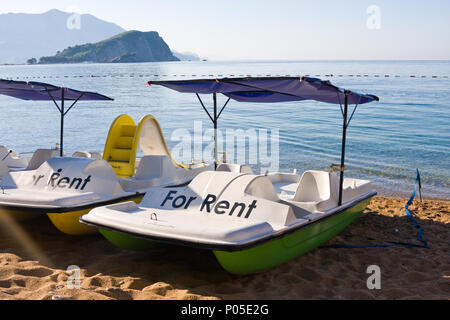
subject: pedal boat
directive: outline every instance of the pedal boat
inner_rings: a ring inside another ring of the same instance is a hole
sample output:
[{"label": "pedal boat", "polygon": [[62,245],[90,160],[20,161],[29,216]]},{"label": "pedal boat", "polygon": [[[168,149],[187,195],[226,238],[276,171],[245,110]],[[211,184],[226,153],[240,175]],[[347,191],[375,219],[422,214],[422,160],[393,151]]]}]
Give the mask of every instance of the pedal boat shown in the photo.
[{"label": "pedal boat", "polygon": [[[129,201],[140,202],[147,191],[156,186],[168,187],[188,184],[198,173],[212,168],[203,163],[186,166],[176,162],[171,155],[158,122],[153,116],[147,115],[136,125],[131,117],[124,114],[115,120],[110,129],[102,160],[87,156],[83,157],[54,157],[46,161],[36,169],[7,173],[0,183],[0,215],[7,214],[19,219],[47,214],[51,221],[61,232],[71,235],[79,235],[95,233],[96,229],[79,223],[79,218],[94,208],[118,202]],[[144,155],[139,161],[136,156],[139,146]]]},{"label": "pedal boat", "polygon": [[[379,100],[378,96],[357,93],[334,86],[328,81],[307,77],[277,77],[253,78],[240,78],[208,79],[172,81],[149,81],[149,86],[158,85],[183,93],[194,93],[214,126],[214,156],[216,172],[205,172],[196,177],[188,186],[176,188],[157,188],[150,190],[139,206],[130,202],[100,207],[81,217],[81,222],[98,228],[107,239],[118,246],[132,249],[147,248],[159,243],[171,243],[213,251],[218,261],[229,273],[246,274],[264,271],[309,251],[334,237],[358,217],[376,194],[369,181],[345,178],[345,154],[347,130],[358,106]],[[343,121],[341,164],[331,166],[330,172],[308,171],[302,175],[277,173],[262,176],[254,175],[249,167],[218,164],[217,132],[219,119],[230,101],[259,103],[278,103],[310,100],[340,105]],[[213,94],[213,112],[209,112],[199,94]],[[218,109],[218,93],[228,98],[222,109]],[[352,113],[349,107],[351,103],[355,105]]]},{"label": "pedal boat", "polygon": [[205,172],[196,177],[188,186],[175,188],[155,188],[149,191],[139,205],[133,202],[128,202],[100,207],[81,217],[80,221],[87,225],[99,228],[101,233],[112,243],[126,249],[136,249],[150,248],[159,243],[185,246],[212,251],[220,264],[225,270],[233,274],[250,274],[264,271],[286,262],[315,248],[330,240],[342,231],[358,217],[376,194],[369,181],[346,178],[344,182],[343,199],[342,205],[338,205],[339,191],[339,177],[335,172],[315,171],[307,171],[303,175],[275,173],[264,176],[238,172],[249,172],[249,170],[228,170],[229,165],[221,165],[216,172]]}]

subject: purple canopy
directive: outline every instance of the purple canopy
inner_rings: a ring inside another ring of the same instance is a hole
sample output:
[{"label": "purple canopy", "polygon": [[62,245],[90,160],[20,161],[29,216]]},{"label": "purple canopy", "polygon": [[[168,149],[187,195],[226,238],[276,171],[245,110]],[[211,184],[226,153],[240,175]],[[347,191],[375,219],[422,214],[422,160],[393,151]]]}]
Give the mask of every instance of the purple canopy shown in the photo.
[{"label": "purple canopy", "polygon": [[[24,100],[41,101],[53,101],[61,115],[60,140],[60,155],[63,156],[63,145],[64,117],[74,106],[79,101],[113,101],[114,99],[108,97],[97,93],[80,91],[68,88],[59,87],[49,84],[37,82],[29,82],[8,80],[0,79],[0,94],[9,96]],[[73,101],[70,107],[65,110],[65,101]],[[61,101],[60,105],[55,101]]]},{"label": "purple canopy", "polygon": [[[231,98],[232,99],[239,102],[247,102],[270,103],[312,100],[340,105],[343,118],[343,132],[340,174],[339,205],[342,205],[345,162],[346,132],[358,105],[369,103],[375,101],[379,101],[379,97],[368,94],[361,94],[340,88],[333,85],[328,81],[324,81],[316,78],[306,77],[272,77],[254,78],[250,77],[248,78],[233,78],[198,80],[176,81],[151,81],[147,83],[150,85],[160,85],[182,93],[195,93],[204,109],[214,124],[215,134],[215,144],[214,157],[217,168],[217,134],[218,120]],[[213,115],[209,112],[200,98],[199,94],[213,94],[214,106],[214,111]],[[225,94],[229,99],[218,114],[217,106],[217,93]],[[351,104],[357,105],[350,116],[348,106]]]},{"label": "purple canopy", "polygon": [[105,100],[110,101],[114,99],[97,93],[80,91],[68,88],[59,87],[49,84],[37,82],[29,82],[6,80],[0,79],[0,94],[9,96],[24,100],[43,101],[50,101],[54,100],[58,101],[62,101],[62,93],[64,90],[64,100],[69,101],[96,101]]},{"label": "purple canopy", "polygon": [[275,77],[268,77],[264,78],[232,78],[201,80],[173,81],[150,81],[149,85],[159,85],[184,93],[210,94],[217,93],[221,93],[236,101],[243,102],[256,102],[263,103],[314,100],[316,101],[343,105],[347,94],[349,104],[363,104],[379,100],[377,96],[366,94],[362,94],[339,88],[333,85],[328,81],[324,81],[316,78],[304,77],[299,78],[289,77],[273,78]]}]

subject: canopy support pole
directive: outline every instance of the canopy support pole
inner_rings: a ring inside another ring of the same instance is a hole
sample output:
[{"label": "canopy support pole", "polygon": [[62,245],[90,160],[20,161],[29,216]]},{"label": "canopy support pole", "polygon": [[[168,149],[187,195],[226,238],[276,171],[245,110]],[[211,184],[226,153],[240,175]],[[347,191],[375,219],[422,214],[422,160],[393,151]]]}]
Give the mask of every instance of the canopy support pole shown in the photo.
[{"label": "canopy support pole", "polygon": [[57,103],[51,94],[47,89],[48,96],[49,95],[57,108],[61,115],[60,136],[60,155],[62,158],[63,154],[63,142],[64,122],[64,118],[67,114],[75,105],[84,95],[84,91],[72,104],[65,112],[65,97],[64,88],[62,88],[61,91],[61,107],[59,107]]},{"label": "canopy support pole", "polygon": [[64,123],[64,118],[65,114],[64,109],[64,104],[65,100],[64,95],[64,88],[62,88],[61,91],[61,110],[60,108],[61,113],[61,117],[60,136],[60,155],[62,158],[64,153],[63,148],[63,147],[64,139],[63,141]]},{"label": "canopy support pole", "polygon": [[214,157],[214,162],[215,170],[217,170],[218,164],[218,124],[217,105],[217,94],[213,92],[214,111]]},{"label": "canopy support pole", "polygon": [[348,112],[348,94],[346,91],[345,96],[345,101],[343,113],[343,129],[342,146],[341,159],[340,176],[339,197],[339,201],[338,205],[341,206],[343,201],[343,190],[344,182],[345,160],[346,142],[348,123],[347,124]]},{"label": "canopy support pole", "polygon": [[215,169],[217,169],[218,165],[218,121],[223,112],[227,106],[231,99],[232,98],[229,98],[222,108],[220,112],[218,113],[217,93],[213,93],[213,98],[214,110],[213,115],[212,117],[209,111],[208,111],[198,93],[196,93],[196,95],[205,112],[206,112],[208,116],[211,120],[214,125],[214,159]]}]

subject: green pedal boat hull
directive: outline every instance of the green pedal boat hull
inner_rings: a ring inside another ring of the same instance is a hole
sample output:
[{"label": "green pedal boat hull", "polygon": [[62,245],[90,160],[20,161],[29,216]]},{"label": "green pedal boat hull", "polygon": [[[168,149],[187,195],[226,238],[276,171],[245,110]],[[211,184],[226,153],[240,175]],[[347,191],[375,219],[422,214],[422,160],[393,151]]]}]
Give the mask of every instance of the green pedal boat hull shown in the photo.
[{"label": "green pedal boat hull", "polygon": [[214,251],[215,256],[223,268],[230,273],[240,275],[256,273],[265,271],[291,260],[312,250],[329,241],[343,231],[344,229],[358,218],[369,204],[371,200],[367,200],[343,212],[325,219],[278,239],[247,250],[232,252],[218,251]]},{"label": "green pedal boat hull", "polygon": [[99,229],[99,231],[109,242],[118,247],[122,249],[134,251],[142,251],[149,250],[157,248],[161,248],[162,244],[156,242],[134,237],[119,233],[103,229]]},{"label": "green pedal boat hull", "polygon": [[[370,203],[369,199],[351,208],[337,214],[316,222],[287,235],[246,250],[229,252],[227,251],[213,251],[220,265],[228,272],[233,274],[242,275],[262,272],[289,261],[314,249],[330,240],[340,233],[349,225],[356,220]],[[131,250],[145,250],[157,248],[163,246],[160,243],[111,231],[100,229],[101,234],[111,243],[121,248]]]}]

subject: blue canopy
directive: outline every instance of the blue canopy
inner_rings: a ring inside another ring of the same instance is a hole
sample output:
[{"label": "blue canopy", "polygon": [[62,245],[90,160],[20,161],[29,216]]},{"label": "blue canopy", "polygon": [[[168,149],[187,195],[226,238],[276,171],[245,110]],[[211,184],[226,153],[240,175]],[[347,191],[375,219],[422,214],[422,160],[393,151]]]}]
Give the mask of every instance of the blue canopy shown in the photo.
[{"label": "blue canopy", "polygon": [[0,94],[9,96],[24,100],[43,101],[50,101],[54,100],[61,101],[63,97],[63,91],[64,93],[64,100],[69,101],[98,101],[103,100],[112,101],[113,99],[97,93],[80,91],[68,88],[64,88],[45,83],[35,82],[30,82],[7,80],[0,79]]},{"label": "blue canopy", "polygon": [[306,77],[295,78],[293,77],[267,77],[265,78],[231,78],[200,80],[174,81],[150,81],[148,85],[159,85],[184,93],[210,94],[217,93],[221,93],[230,98],[239,102],[251,102],[268,103],[311,100],[322,102],[337,104],[343,104],[347,95],[349,104],[363,104],[375,101],[379,101],[379,97],[368,94],[361,94],[340,88],[333,85],[328,81],[324,81],[316,78]]}]

